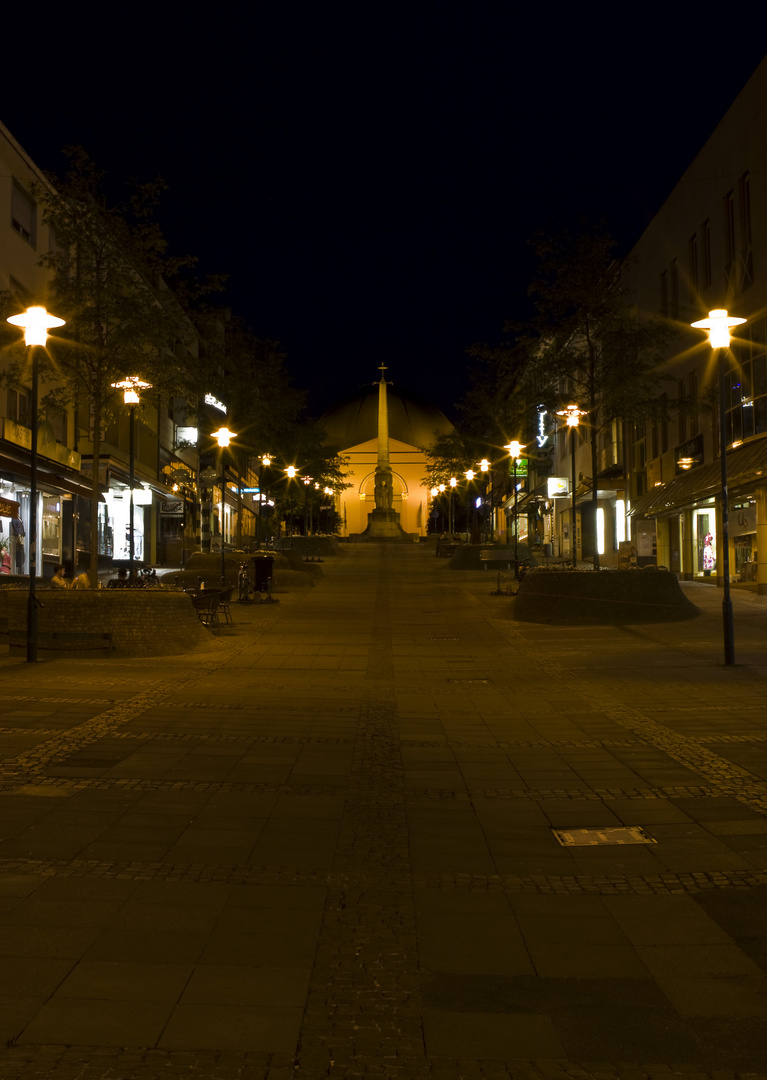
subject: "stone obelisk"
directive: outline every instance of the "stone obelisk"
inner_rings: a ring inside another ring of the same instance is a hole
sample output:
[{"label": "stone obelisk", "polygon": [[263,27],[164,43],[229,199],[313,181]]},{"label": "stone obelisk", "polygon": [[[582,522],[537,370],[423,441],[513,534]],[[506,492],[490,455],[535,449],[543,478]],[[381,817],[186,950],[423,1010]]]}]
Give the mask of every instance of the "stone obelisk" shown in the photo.
[{"label": "stone obelisk", "polygon": [[380,367],[381,375],[378,388],[377,462],[375,472],[375,508],[368,516],[368,526],[363,535],[368,539],[401,539],[406,536],[401,527],[398,514],[393,508],[393,476],[390,463],[388,417],[387,386],[385,375],[386,367],[383,363]]}]

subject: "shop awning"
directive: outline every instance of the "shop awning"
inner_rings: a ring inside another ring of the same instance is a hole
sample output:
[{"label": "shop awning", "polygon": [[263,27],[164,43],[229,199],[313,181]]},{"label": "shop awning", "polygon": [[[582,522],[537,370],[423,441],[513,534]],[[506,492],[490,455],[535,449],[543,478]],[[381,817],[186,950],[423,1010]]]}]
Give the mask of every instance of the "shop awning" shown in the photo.
[{"label": "shop awning", "polygon": [[[656,486],[631,507],[630,516],[652,516],[674,512],[717,495],[721,489],[721,462],[718,460],[675,477],[667,483]],[[767,479],[767,437],[729,450],[727,455],[728,490]]]}]

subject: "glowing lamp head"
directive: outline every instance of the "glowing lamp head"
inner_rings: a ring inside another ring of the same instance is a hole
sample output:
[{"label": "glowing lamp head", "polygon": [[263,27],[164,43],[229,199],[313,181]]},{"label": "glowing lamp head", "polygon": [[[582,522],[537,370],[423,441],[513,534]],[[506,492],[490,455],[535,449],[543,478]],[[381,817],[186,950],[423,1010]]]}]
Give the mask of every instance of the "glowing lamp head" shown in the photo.
[{"label": "glowing lamp head", "polygon": [[509,452],[510,457],[513,459],[518,459],[521,455],[523,445],[517,440],[513,440],[505,447]]},{"label": "glowing lamp head", "polygon": [[439,494],[439,490],[437,487],[433,487],[430,491],[430,493],[433,498],[437,496]]},{"label": "glowing lamp head", "polygon": [[570,404],[565,409],[557,411],[557,415],[566,417],[567,426],[573,428],[579,426],[581,416],[586,415],[586,411],[582,410],[575,404]]},{"label": "glowing lamp head", "polygon": [[708,319],[695,322],[691,324],[693,328],[705,329],[709,331],[709,340],[712,348],[727,348],[730,343],[730,327],[747,322],[744,318],[729,316],[726,309],[715,309],[710,311]]},{"label": "glowing lamp head", "polygon": [[267,454],[262,456],[261,462],[264,467],[269,467],[271,464],[271,457]]},{"label": "glowing lamp head", "polygon": [[148,383],[137,376],[130,376],[119,382],[111,384],[113,388],[120,389],[124,391],[124,403],[128,405],[136,405],[140,403],[139,391],[143,390],[150,389],[152,384]]},{"label": "glowing lamp head", "polygon": [[25,313],[8,317],[7,322],[25,329],[25,344],[29,346],[37,345],[45,346],[50,328],[57,327],[65,324],[65,320],[51,315],[44,306],[32,306],[27,309]]},{"label": "glowing lamp head", "polygon": [[449,481],[450,487],[454,489],[457,485],[457,480],[455,477],[451,477]]},{"label": "glowing lamp head", "polygon": [[439,493],[443,493],[446,489],[446,487],[444,483],[443,483],[438,486],[438,489]]},{"label": "glowing lamp head", "polygon": [[288,477],[291,479],[295,478],[297,470],[293,465],[287,467],[285,471]]},{"label": "glowing lamp head", "polygon": [[487,458],[483,458],[480,464],[480,472],[487,472],[489,469],[489,462]]},{"label": "glowing lamp head", "polygon": [[470,469],[465,472],[466,479],[471,482],[474,478],[475,474],[473,470]]},{"label": "glowing lamp head", "polygon": [[236,433],[231,432],[228,428],[222,427],[217,431],[212,433],[212,438],[215,438],[220,448],[228,447],[230,444],[232,439],[237,437]]}]

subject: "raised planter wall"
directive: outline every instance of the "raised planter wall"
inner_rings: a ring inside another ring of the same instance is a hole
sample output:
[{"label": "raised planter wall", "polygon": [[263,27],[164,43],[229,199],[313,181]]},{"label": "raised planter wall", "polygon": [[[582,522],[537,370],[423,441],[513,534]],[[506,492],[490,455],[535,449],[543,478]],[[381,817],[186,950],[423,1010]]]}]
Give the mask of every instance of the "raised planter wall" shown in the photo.
[{"label": "raised planter wall", "polygon": [[678,621],[696,617],[700,613],[684,594],[674,573],[662,570],[617,570],[585,571],[549,570],[541,568],[528,572],[523,579],[513,605],[513,619],[523,621],[575,624],[624,623]]},{"label": "raised planter wall", "polygon": [[[159,590],[102,589],[98,590],[39,590],[38,631],[41,635],[56,633],[65,641],[67,633],[76,637],[78,633],[111,634],[112,650],[99,653],[105,657],[124,657],[178,655],[212,642],[211,632],[200,623],[188,596],[182,593]],[[22,590],[0,590],[0,618],[7,617],[7,631],[26,632],[28,594]],[[55,656],[78,656],[82,650],[73,649],[71,653],[56,651]],[[42,640],[39,656],[47,655]]]}]

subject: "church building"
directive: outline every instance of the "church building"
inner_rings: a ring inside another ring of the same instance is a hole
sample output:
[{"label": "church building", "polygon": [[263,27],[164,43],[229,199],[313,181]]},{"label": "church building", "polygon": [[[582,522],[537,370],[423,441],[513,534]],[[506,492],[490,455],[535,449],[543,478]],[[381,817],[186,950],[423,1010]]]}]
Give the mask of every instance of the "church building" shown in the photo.
[{"label": "church building", "polygon": [[376,472],[383,457],[387,457],[391,475],[391,509],[397,514],[400,527],[405,534],[417,537],[426,536],[431,498],[426,484],[427,460],[424,449],[432,444],[437,436],[452,431],[452,425],[440,410],[386,379],[383,368],[380,381],[365,385],[323,415],[318,423],[327,432],[327,442],[338,448],[347,461],[345,481],[351,485],[337,496],[336,508],[342,520],[341,537],[361,536],[368,528],[370,517],[376,506]]}]

